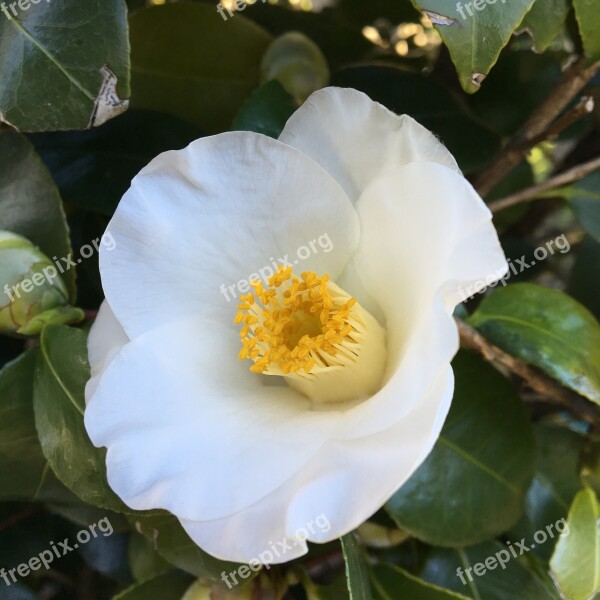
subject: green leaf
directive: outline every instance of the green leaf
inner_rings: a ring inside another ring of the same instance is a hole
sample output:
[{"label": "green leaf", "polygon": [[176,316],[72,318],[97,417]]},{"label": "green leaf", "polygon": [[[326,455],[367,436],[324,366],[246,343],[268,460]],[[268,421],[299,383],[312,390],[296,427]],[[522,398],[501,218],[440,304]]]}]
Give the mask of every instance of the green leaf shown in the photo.
[{"label": "green leaf", "polygon": [[465,91],[472,93],[478,90],[482,82],[495,64],[502,49],[508,42],[511,36],[533,4],[534,0],[497,0],[493,3],[482,0],[454,3],[447,0],[412,0],[414,6],[429,16],[449,50],[451,58],[457,70],[462,87]]},{"label": "green leaf", "polygon": [[[27,238],[36,245],[51,259],[66,257],[72,252],[69,239],[69,232],[59,193],[48,171],[31,145],[25,137],[10,129],[0,127],[0,229],[14,232]],[[65,270],[61,276],[65,282],[70,293],[70,301],[74,301],[76,293],[75,284],[75,269]]]},{"label": "green leaf", "polygon": [[223,571],[229,573],[239,568],[238,564],[218,560],[200,549],[189,537],[176,518],[167,513],[158,515],[138,515],[130,518],[137,530],[150,540],[157,552],[173,565],[197,577],[205,577],[215,580],[220,580]]},{"label": "green leaf", "polygon": [[23,131],[42,131],[63,129],[81,129],[98,125],[126,109],[129,92],[129,63],[126,12],[124,0],[78,0],[77,4],[52,1],[32,3],[24,11],[15,3],[8,3],[17,12],[16,16],[6,9],[0,20],[0,119]]},{"label": "green leaf", "polygon": [[353,534],[351,533],[344,536],[340,539],[345,562],[345,567],[347,586],[349,592],[350,600],[371,600],[372,597],[367,567],[362,550]]},{"label": "green leaf", "polygon": [[257,132],[277,139],[289,118],[297,108],[293,99],[278,81],[274,80],[264,84],[252,93],[235,118],[232,126],[232,130]]},{"label": "green leaf", "polygon": [[261,57],[272,39],[268,33],[239,14],[225,22],[216,10],[214,5],[176,3],[152,7],[134,13],[130,20],[132,55],[132,97],[134,107],[155,110],[183,118],[200,125],[210,134],[228,129],[235,115],[251,92],[259,84],[259,68]]},{"label": "green leaf", "polygon": [[439,439],[430,455],[414,474],[386,504],[386,510],[401,529],[430,544],[444,546],[461,546],[476,543],[504,532],[513,526],[522,513],[525,495],[534,472],[534,443],[531,425],[525,410],[512,385],[487,363],[473,354],[461,351],[453,363],[456,381],[453,403]]},{"label": "green leaf", "polygon": [[[373,65],[366,65],[347,68],[337,72],[332,78],[332,86],[349,87],[362,91],[397,114],[407,114],[438,135],[455,157],[463,170],[467,172],[482,168],[500,149],[500,138],[485,125],[474,119],[448,90],[429,78],[389,66]],[[469,130],[469,136],[464,135],[465,130]]]},{"label": "green leaf", "polygon": [[154,549],[153,542],[149,539],[135,532],[130,536],[128,553],[130,569],[135,580],[139,582],[152,578],[172,568],[172,566]]},{"label": "green leaf", "polygon": [[170,572],[159,575],[147,581],[135,584],[113,598],[113,600],[180,600],[193,581],[193,578],[186,574],[179,571],[170,571]]},{"label": "green leaf", "polygon": [[558,542],[550,563],[551,569],[563,592],[571,600],[590,600],[594,594],[600,590],[600,504],[594,492],[587,487],[577,495],[570,509],[567,521],[570,529],[569,533],[561,537]]},{"label": "green leaf", "polygon": [[40,341],[40,350],[34,383],[34,406],[36,426],[44,454],[58,478],[72,491],[86,502],[119,512],[128,510],[107,485],[105,464],[105,450],[93,447],[85,430],[83,418],[85,404],[84,389],[90,375],[87,358],[86,335],[83,331],[60,325],[49,325],[43,330]]},{"label": "green leaf", "polygon": [[517,546],[513,546],[517,559],[508,547],[496,541],[487,541],[480,544],[462,549],[432,549],[419,575],[431,583],[462,593],[478,600],[561,600],[558,594],[546,577],[542,577],[523,560],[528,554],[521,555],[521,549]]},{"label": "green leaf", "polygon": [[508,285],[486,297],[468,321],[474,326],[491,342],[505,351],[538,367],[565,385],[593,401],[600,403],[600,324],[589,311],[564,293],[529,283]]},{"label": "green leaf", "polygon": [[[525,537],[530,544],[534,543],[533,536],[538,531],[543,531],[549,526],[566,517],[570,504],[581,487],[579,468],[584,442],[583,437],[567,429],[539,424],[534,428],[537,445],[536,473],[527,494],[524,517],[511,532],[511,539]],[[545,542],[536,544],[536,553],[545,559],[549,559],[553,549],[555,538],[550,538]]]},{"label": "green leaf", "polygon": [[600,58],[600,15],[596,0],[573,0],[573,4],[575,11],[575,15],[579,26],[579,30],[583,43],[585,54],[592,62]]},{"label": "green leaf", "polygon": [[533,38],[536,51],[543,52],[547,49],[563,27],[570,9],[570,3],[566,0],[536,0],[532,8],[526,15],[519,29],[524,29],[528,31]]},{"label": "green leaf", "polygon": [[459,594],[424,581],[407,572],[399,567],[388,564],[381,564],[374,567],[372,579],[374,587],[382,600],[395,600],[399,598],[406,598],[412,600],[472,600],[469,596]]},{"label": "green leaf", "polygon": [[27,352],[11,363],[7,364],[0,372],[0,500],[55,500],[60,501],[68,497],[68,493],[54,476],[43,454],[38,440],[34,422],[33,405],[33,378],[38,352],[36,348]]}]

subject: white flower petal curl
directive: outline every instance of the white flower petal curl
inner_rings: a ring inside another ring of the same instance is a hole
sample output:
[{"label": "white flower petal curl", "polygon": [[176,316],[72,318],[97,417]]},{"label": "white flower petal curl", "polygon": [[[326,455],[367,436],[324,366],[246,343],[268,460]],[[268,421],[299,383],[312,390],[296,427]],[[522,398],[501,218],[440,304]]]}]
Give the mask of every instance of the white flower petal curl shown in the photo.
[{"label": "white flower petal curl", "polygon": [[[431,400],[427,399],[395,426],[366,438],[344,441],[331,441],[320,450],[303,469],[274,493],[247,509],[220,520],[198,522],[182,519],[182,524],[192,539],[205,550],[219,558],[245,562],[254,559],[260,560],[262,552],[269,551],[274,555],[271,547],[286,538],[291,549],[269,561],[275,564],[286,562],[305,553],[305,544],[295,541],[295,535],[300,529],[307,532],[309,541],[321,543],[333,540],[351,531],[372,515],[414,472],[430,452],[438,436],[450,406],[453,388],[452,371],[448,365],[438,379],[430,385]],[[320,518],[321,523],[327,521],[327,527],[319,527],[315,521]]]},{"label": "white flower petal curl", "polygon": [[408,115],[397,115],[359,91],[347,88],[328,87],[313,93],[307,100],[291,117],[280,135],[279,140],[300,150],[317,162],[337,180],[354,202],[369,184],[385,171],[413,162],[423,161],[436,162],[459,172],[455,159],[433,134]]},{"label": "white flower petal curl", "polygon": [[237,359],[240,336],[213,320],[198,317],[183,319],[154,329],[128,343],[107,368],[86,407],[85,426],[94,445],[107,447],[108,483],[124,502],[136,510],[163,508],[183,519],[215,519],[245,508],[274,490],[301,468],[333,434],[338,425],[336,414],[310,411],[308,400],[287,386],[268,386]]},{"label": "white flower petal curl", "polygon": [[[390,426],[420,401],[425,383],[449,363],[458,349],[458,334],[451,314],[460,300],[460,289],[490,275],[499,278],[508,267],[491,220],[491,213],[467,181],[453,170],[435,163],[414,162],[382,175],[365,189],[357,204],[362,231],[360,245],[349,266],[361,279],[361,286],[378,301],[385,316],[388,335],[387,383],[380,392],[345,414],[343,427],[348,437],[368,434]],[[349,293],[357,294],[360,302],[360,291],[349,288]]]},{"label": "white flower petal curl", "polygon": [[227,296],[221,290],[276,262],[287,259],[294,264],[296,250],[327,234],[334,249],[328,252],[318,248],[303,261],[298,260],[299,268],[338,276],[358,244],[359,228],[357,217],[348,198],[334,179],[311,159],[297,150],[265,136],[249,132],[233,132],[194,141],[185,150],[162,153],[140,172],[123,198],[106,232],[115,240],[115,249],[100,248],[100,269],[106,298],[120,323],[131,339],[151,328],[184,316],[204,314],[231,325],[236,300],[231,290]]}]

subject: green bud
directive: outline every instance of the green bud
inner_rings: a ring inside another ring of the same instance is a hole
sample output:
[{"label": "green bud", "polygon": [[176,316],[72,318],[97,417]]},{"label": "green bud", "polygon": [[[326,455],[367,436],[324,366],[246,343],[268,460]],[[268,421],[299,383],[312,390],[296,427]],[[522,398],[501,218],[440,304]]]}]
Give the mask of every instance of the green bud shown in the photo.
[{"label": "green bud", "polygon": [[[235,579],[238,583],[237,585],[230,581],[229,583],[230,587],[221,583],[217,583],[201,578],[195,581],[180,600],[251,600],[257,596],[253,594],[253,587],[252,582],[242,580],[234,575]],[[247,568],[251,574],[250,568]]]},{"label": "green bud", "polygon": [[279,81],[290,95],[302,103],[310,94],[328,84],[330,75],[327,61],[318,46],[301,32],[288,32],[275,39],[265,53],[261,62],[261,76],[263,81],[275,79]]},{"label": "green bud", "polygon": [[62,323],[75,321],[83,319],[83,311],[70,307],[68,301],[68,291],[55,266],[50,259],[28,240],[22,236],[6,231],[0,231],[0,333],[16,333],[24,335],[38,334],[46,323]]}]

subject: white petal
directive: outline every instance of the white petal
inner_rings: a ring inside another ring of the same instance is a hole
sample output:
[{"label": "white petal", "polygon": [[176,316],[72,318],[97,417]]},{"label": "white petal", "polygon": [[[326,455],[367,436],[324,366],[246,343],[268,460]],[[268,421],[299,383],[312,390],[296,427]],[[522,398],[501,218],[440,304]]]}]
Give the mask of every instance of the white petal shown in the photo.
[{"label": "white petal", "polygon": [[129,341],[128,337],[106,301],[103,301],[88,337],[88,357],[91,369],[91,378],[86,385],[85,394],[86,404],[93,395],[104,371],[120,351]]},{"label": "white petal", "polygon": [[487,208],[468,182],[459,173],[438,164],[421,162],[407,165],[381,177],[366,189],[357,204],[362,230],[360,245],[350,267],[361,277],[363,287],[379,302],[386,319],[388,339],[387,385],[377,394],[344,415],[344,436],[350,438],[371,433],[390,426],[421,401],[427,382],[437,377],[439,373],[451,360],[458,348],[458,335],[451,315],[460,298],[460,288],[489,275],[498,278],[506,271],[507,265]]},{"label": "white petal", "polygon": [[238,361],[239,337],[231,330],[205,318],[193,318],[170,323],[137,338],[124,347],[105,372],[85,411],[85,425],[93,444],[108,447],[107,460],[108,481],[115,492],[132,508],[138,510],[163,508],[184,519],[215,519],[247,507],[274,490],[301,468],[333,434],[338,424],[335,413],[310,412],[308,400],[287,387],[264,386],[263,379],[249,372],[247,363]]},{"label": "white petal", "polygon": [[115,249],[100,248],[100,268],[106,297],[117,317],[131,338],[179,317],[203,314],[230,323],[235,313],[235,304],[240,292],[234,287],[239,281],[273,272],[273,264],[287,259],[300,270],[313,270],[336,277],[342,270],[357,245],[359,233],[358,220],[349,200],[339,185],[321,167],[299,151],[270,138],[249,132],[234,132],[197,140],[183,150],[164,153],[152,161],[133,181],[110,223],[106,234],[114,237]]},{"label": "white petal", "polygon": [[307,534],[308,541],[325,542],[333,540],[356,528],[374,513],[409,478],[428,455],[438,437],[449,408],[452,395],[453,381],[451,368],[447,366],[421,403],[397,425],[369,437],[345,441],[331,441],[316,454],[303,470],[270,495],[247,509],[220,520],[199,522],[182,519],[182,524],[192,539],[205,550],[219,558],[245,562],[255,559],[261,562],[284,563],[305,553],[306,547],[296,536]]},{"label": "white petal", "polygon": [[352,200],[356,200],[369,183],[390,168],[398,167],[414,161],[429,161],[436,162],[458,171],[457,162],[432,133],[407,115],[396,115],[361,92],[352,89],[328,87],[314,93],[307,100],[289,119],[279,138],[283,142],[300,150],[312,158],[327,170],[341,185]]}]

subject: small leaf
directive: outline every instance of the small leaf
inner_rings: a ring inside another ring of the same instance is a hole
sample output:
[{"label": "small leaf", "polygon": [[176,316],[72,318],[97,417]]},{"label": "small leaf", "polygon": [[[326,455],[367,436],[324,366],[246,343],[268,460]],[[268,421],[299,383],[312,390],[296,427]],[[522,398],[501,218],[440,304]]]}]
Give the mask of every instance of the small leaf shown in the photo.
[{"label": "small leaf", "polygon": [[593,490],[586,488],[576,496],[570,509],[567,521],[570,531],[560,538],[550,562],[550,567],[564,594],[571,600],[590,600],[600,589],[600,504]]},{"label": "small leaf", "polygon": [[580,34],[582,38],[585,55],[592,61],[600,59],[600,16],[596,0],[573,0],[573,5],[575,10],[575,14],[579,27]]},{"label": "small leaf", "polygon": [[570,3],[566,0],[536,0],[532,8],[526,15],[519,29],[528,31],[533,38],[536,51],[543,52],[547,49],[563,27],[570,8]]},{"label": "small leaf", "polygon": [[353,534],[351,533],[341,538],[341,543],[346,566],[345,567],[346,577],[350,600],[371,600],[372,597],[367,566],[363,555],[362,550]]},{"label": "small leaf", "polygon": [[135,12],[130,19],[132,56],[132,96],[134,106],[166,113],[198,124],[210,133],[227,130],[244,101],[258,84],[260,59],[272,39],[267,32],[239,14],[225,23],[213,5],[184,3],[173,3],[149,8]]},{"label": "small leaf", "polygon": [[564,293],[533,284],[521,283],[499,289],[486,297],[468,321],[474,326],[492,343],[509,353],[540,368],[563,384],[595,402],[600,403],[600,325],[589,311]]},{"label": "small leaf", "polygon": [[193,582],[193,577],[179,571],[170,571],[170,572],[159,575],[147,581],[133,585],[113,598],[113,600],[181,600],[186,591]]},{"label": "small leaf", "polygon": [[86,502],[120,512],[128,510],[112,491],[106,482],[105,450],[93,447],[85,430],[83,419],[85,405],[84,389],[90,375],[87,357],[86,335],[83,331],[60,325],[49,325],[43,330],[40,341],[40,350],[34,383],[34,405],[36,426],[44,454],[58,477],[68,488]]},{"label": "small leaf", "polygon": [[124,0],[78,0],[77,3],[59,2],[31,2],[26,10],[21,10],[21,3],[9,3],[10,9],[3,5],[0,21],[0,70],[2,77],[0,84],[0,119],[23,131],[43,131],[65,129],[80,129],[96,126],[126,109],[129,92],[129,61],[126,13],[127,8]]},{"label": "small leaf", "polygon": [[451,3],[446,0],[412,0],[415,7],[429,16],[449,50],[453,62],[457,70],[461,84],[464,90],[470,93],[477,91],[481,84],[496,62],[500,53],[533,4],[534,0],[499,0],[492,2],[480,1]]},{"label": "small leaf", "polygon": [[534,469],[534,441],[530,421],[522,404],[511,384],[483,360],[467,352],[460,352],[453,363],[456,381],[453,403],[438,441],[430,455],[409,480],[389,500],[385,508],[400,528],[430,544],[444,546],[462,546],[479,542],[502,533],[514,525],[522,513],[525,495],[531,481]]},{"label": "small leaf", "polygon": [[278,81],[273,80],[264,84],[252,93],[235,118],[231,130],[250,131],[264,134],[273,138],[278,138],[286,123],[297,107],[293,99]]},{"label": "small leaf", "polygon": [[[7,128],[0,128],[0,229],[14,232],[23,236],[35,244],[51,259],[66,257],[72,252],[69,239],[69,231],[58,190],[46,168],[27,139],[23,136]],[[70,301],[74,302],[75,292],[75,269],[70,269],[61,274],[70,292]]]},{"label": "small leaf", "polygon": [[399,598],[406,598],[412,600],[471,600],[470,597],[445,589],[424,581],[412,575],[399,567],[388,564],[380,564],[373,567],[373,580],[374,586],[382,600],[395,600]]}]

